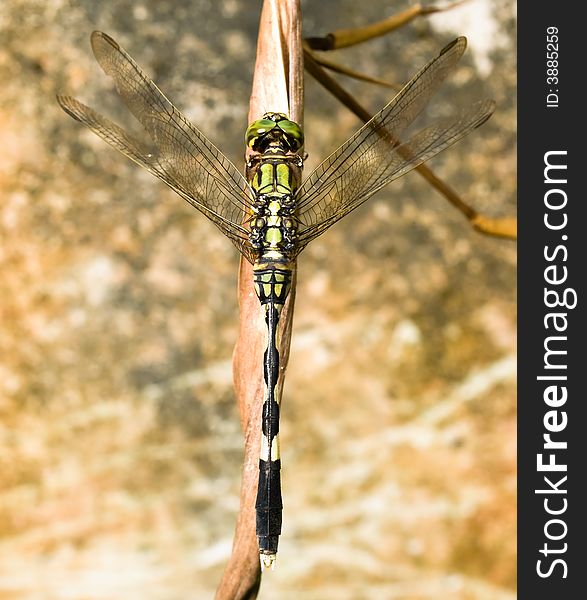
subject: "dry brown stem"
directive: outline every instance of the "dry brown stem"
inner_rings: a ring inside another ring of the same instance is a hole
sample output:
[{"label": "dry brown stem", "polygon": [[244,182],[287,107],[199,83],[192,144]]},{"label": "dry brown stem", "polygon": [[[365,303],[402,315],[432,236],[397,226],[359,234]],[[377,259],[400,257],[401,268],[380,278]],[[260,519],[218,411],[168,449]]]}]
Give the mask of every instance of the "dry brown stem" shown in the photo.
[{"label": "dry brown stem", "polygon": [[[255,531],[255,499],[257,490],[263,392],[263,369],[262,364],[266,333],[262,310],[252,285],[252,266],[241,257],[239,273],[238,295],[240,311],[240,327],[233,357],[233,372],[234,384],[245,441],[239,512],[231,555],[216,593],[217,600],[237,600],[252,599],[257,596],[261,578],[258,547]],[[300,0],[264,0],[259,29],[256,61],[249,113],[249,122],[259,118],[267,111],[283,112],[301,125],[303,120],[303,57],[301,35]],[[281,316],[279,335],[280,367],[283,375],[288,361],[295,293],[295,273],[291,291]],[[283,376],[279,380],[283,386]]]},{"label": "dry brown stem", "polygon": [[389,33],[404,26],[413,20],[421,16],[426,16],[435,13],[450,10],[468,0],[460,0],[444,6],[424,6],[418,3],[401,12],[380,21],[362,27],[338,30],[321,37],[313,37],[306,40],[310,48],[316,50],[334,50],[358,44]]}]

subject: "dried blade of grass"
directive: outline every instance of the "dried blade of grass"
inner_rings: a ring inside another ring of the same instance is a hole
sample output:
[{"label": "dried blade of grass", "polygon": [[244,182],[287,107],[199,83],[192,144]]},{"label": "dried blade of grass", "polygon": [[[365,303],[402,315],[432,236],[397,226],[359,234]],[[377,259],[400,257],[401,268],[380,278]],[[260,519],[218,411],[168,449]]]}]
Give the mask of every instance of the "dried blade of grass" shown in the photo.
[{"label": "dried blade of grass", "polygon": [[[252,285],[252,266],[241,257],[239,272],[238,295],[240,311],[240,327],[233,357],[233,378],[245,441],[239,512],[231,555],[216,593],[217,600],[239,600],[256,598],[261,578],[258,546],[255,531],[255,499],[257,490],[263,392],[263,370],[262,363],[266,337],[263,312]],[[303,57],[301,33],[301,13],[299,0],[264,0],[260,21],[254,78],[249,111],[249,123],[259,118],[267,111],[287,113],[291,119],[301,124],[303,120]],[[281,385],[288,360],[295,293],[295,272],[290,294],[281,316],[278,343],[280,355]]]},{"label": "dried blade of grass", "polygon": [[327,59],[314,53],[306,47],[304,52],[310,53],[315,61],[321,66],[327,69],[355,79],[393,89],[399,92],[402,88],[403,84],[389,82],[351,69],[345,66]]}]

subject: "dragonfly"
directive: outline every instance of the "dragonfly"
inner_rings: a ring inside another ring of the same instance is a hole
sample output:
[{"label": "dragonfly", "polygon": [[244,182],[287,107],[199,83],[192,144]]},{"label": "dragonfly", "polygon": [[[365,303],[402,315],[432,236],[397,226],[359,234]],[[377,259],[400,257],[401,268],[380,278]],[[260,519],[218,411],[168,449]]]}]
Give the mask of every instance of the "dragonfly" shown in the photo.
[{"label": "dragonfly", "polygon": [[281,313],[291,287],[293,269],[299,253],[311,242],[385,186],[450,146],[484,123],[494,111],[495,105],[491,100],[477,102],[448,119],[440,119],[412,134],[408,130],[449,74],[454,71],[466,47],[466,38],[460,36],[443,48],[438,55],[420,70],[387,105],[302,180],[304,135],[301,127],[282,113],[268,112],[248,126],[244,137],[249,153],[244,176],[218,148],[175,107],[119,44],[107,34],[95,31],[90,38],[95,58],[105,73],[112,78],[122,101],[147,132],[143,138],[136,137],[105,117],[70,96],[57,95],[58,103],[69,115],[89,128],[109,144],[153,174],[214,223],[252,265],[254,287],[264,313],[267,335],[263,363],[264,391],[262,413],[258,488],[256,502],[256,531],[262,568],[274,567],[282,524],[281,466],[279,434],[280,414],[280,375],[277,331]]}]

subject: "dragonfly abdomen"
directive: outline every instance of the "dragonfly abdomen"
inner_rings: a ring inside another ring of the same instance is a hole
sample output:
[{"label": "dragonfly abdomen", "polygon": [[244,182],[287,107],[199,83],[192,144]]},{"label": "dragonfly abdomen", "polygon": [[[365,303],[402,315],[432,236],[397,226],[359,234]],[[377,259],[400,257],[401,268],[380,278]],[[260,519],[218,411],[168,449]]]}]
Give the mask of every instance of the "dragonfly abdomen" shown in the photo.
[{"label": "dragonfly abdomen", "polygon": [[256,533],[258,537],[262,563],[268,566],[273,564],[277,551],[282,519],[282,502],[280,476],[281,465],[279,439],[280,393],[280,371],[279,352],[277,346],[277,334],[280,315],[290,290],[292,273],[291,267],[272,262],[266,263],[256,262],[253,268],[255,290],[264,310],[267,330],[267,343],[264,355],[264,399],[262,411],[262,437],[259,467],[259,478],[256,505]]}]

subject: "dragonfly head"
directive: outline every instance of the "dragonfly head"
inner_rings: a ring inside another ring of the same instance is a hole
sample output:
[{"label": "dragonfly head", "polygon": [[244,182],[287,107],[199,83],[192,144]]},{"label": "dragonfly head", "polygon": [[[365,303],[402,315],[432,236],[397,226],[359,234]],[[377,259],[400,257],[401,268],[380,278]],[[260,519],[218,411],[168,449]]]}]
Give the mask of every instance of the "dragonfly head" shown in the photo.
[{"label": "dragonfly head", "polygon": [[263,118],[255,121],[248,127],[245,136],[245,140],[248,147],[257,152],[263,152],[270,146],[278,146],[287,151],[296,152],[303,146],[304,138],[303,133],[299,125],[294,122],[289,120],[286,115],[279,113],[266,113]]}]

